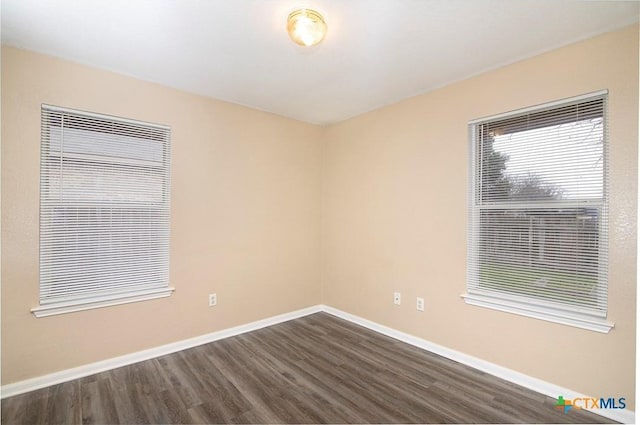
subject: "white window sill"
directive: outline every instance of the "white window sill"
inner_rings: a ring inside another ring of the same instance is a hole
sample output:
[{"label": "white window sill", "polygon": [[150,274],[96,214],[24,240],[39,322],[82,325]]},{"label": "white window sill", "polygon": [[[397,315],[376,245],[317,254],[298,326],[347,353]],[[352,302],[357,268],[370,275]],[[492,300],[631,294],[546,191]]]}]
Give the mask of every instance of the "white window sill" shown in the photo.
[{"label": "white window sill", "polygon": [[38,318],[80,311],[136,302],[167,297],[171,295],[176,288],[171,287],[158,289],[147,291],[141,291],[137,292],[105,297],[99,297],[77,301],[65,302],[60,302],[48,305],[43,305],[31,309],[31,312]]},{"label": "white window sill", "polygon": [[615,324],[604,319],[575,313],[560,311],[550,308],[522,303],[479,294],[472,294],[466,293],[461,296],[467,304],[478,306],[538,319],[603,333],[608,333],[613,328]]}]

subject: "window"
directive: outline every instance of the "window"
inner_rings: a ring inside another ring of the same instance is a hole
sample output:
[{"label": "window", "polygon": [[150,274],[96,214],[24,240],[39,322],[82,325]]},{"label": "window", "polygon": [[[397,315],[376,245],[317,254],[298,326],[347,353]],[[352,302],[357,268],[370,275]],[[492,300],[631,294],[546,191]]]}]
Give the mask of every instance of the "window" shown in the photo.
[{"label": "window", "polygon": [[469,212],[467,293],[463,296],[468,303],[607,333],[614,324],[607,322],[607,226],[607,140],[606,91],[470,122],[471,146]]},{"label": "window", "polygon": [[169,285],[169,167],[170,131],[169,127],[43,105],[41,111],[40,220],[40,306],[31,310],[37,317],[154,298],[169,296],[173,290]]}]

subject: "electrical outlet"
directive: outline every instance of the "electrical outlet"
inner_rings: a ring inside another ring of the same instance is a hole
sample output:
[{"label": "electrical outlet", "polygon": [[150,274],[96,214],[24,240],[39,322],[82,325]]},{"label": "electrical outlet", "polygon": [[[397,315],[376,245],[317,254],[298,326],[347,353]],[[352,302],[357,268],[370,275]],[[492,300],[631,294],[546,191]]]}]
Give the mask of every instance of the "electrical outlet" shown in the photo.
[{"label": "electrical outlet", "polygon": [[215,306],[217,303],[217,295],[214,293],[210,294],[209,295],[209,306]]},{"label": "electrical outlet", "polygon": [[394,304],[399,305],[401,304],[401,293],[399,292],[394,292]]},{"label": "electrical outlet", "polygon": [[416,309],[419,311],[424,311],[424,298],[418,297],[417,296],[416,303]]}]

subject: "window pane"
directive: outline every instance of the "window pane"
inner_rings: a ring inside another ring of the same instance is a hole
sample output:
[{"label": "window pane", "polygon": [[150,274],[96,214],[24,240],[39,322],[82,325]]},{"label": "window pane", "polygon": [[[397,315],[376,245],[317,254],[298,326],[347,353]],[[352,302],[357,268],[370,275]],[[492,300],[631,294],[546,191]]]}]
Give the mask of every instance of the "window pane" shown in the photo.
[{"label": "window pane", "polygon": [[165,241],[168,237],[168,212],[163,209],[109,208],[61,206],[53,208],[45,223],[47,230],[41,237],[41,245],[47,248],[41,258],[46,265],[41,271],[41,298],[44,303],[51,298],[64,297],[68,299],[98,296],[104,293],[128,292],[137,287],[161,287],[166,284],[166,274],[168,270],[168,254]]},{"label": "window pane", "polygon": [[599,210],[595,208],[570,208],[566,209],[491,209],[482,211],[480,215],[479,236],[480,243],[479,250],[479,287],[483,289],[522,295],[576,305],[598,306],[599,258]]},{"label": "window pane", "polygon": [[582,200],[602,199],[603,195],[603,142],[604,134],[602,117],[586,120],[559,124],[504,134],[491,130],[490,126],[484,127],[480,138],[482,157],[480,170],[482,177],[481,198],[483,202],[498,202],[502,201],[523,202]]}]

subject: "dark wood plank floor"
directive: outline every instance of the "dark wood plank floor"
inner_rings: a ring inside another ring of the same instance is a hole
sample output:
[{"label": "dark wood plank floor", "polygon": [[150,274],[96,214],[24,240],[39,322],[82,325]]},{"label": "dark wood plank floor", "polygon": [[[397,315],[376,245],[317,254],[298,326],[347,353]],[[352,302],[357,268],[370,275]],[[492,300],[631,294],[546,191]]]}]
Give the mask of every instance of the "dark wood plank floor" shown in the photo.
[{"label": "dark wood plank floor", "polygon": [[72,424],[205,423],[609,423],[606,419],[588,412],[571,410],[566,414],[554,408],[555,400],[345,321],[325,313],[319,313],[302,318],[180,352],[6,399],[1,402],[1,419],[4,424]]}]

